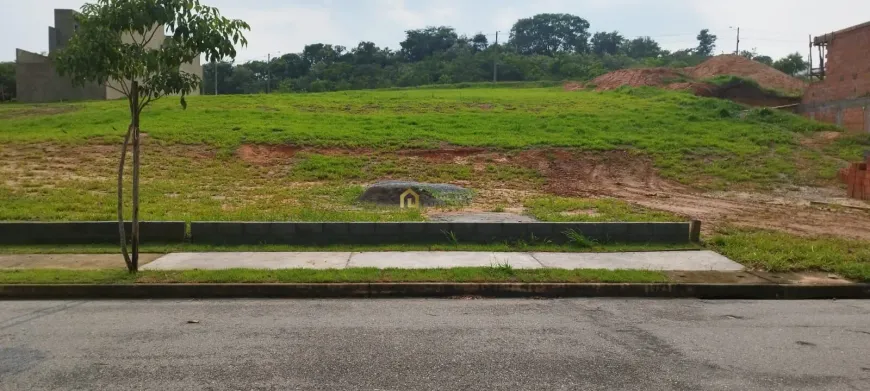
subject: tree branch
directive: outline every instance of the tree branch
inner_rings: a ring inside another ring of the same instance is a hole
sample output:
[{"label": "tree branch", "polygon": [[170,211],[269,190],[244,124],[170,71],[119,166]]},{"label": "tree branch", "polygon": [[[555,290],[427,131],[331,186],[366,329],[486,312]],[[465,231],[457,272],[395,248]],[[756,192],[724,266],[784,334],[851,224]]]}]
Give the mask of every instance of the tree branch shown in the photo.
[{"label": "tree branch", "polygon": [[157,26],[159,27],[154,28],[152,33],[151,34],[151,35],[147,40],[143,40],[142,46],[144,47],[149,44],[156,33],[162,26]]},{"label": "tree branch", "polygon": [[121,79],[119,80],[117,80],[120,84],[122,88],[124,94],[129,97],[130,95],[129,89],[125,81],[126,80]]},{"label": "tree branch", "polygon": [[107,83],[106,84],[107,87],[112,89],[124,95],[129,97],[129,94],[128,94],[124,91],[118,89],[112,86],[111,84]]},{"label": "tree branch", "polygon": [[141,102],[140,103],[138,108],[137,109],[139,114],[152,100],[152,96],[150,94]]}]

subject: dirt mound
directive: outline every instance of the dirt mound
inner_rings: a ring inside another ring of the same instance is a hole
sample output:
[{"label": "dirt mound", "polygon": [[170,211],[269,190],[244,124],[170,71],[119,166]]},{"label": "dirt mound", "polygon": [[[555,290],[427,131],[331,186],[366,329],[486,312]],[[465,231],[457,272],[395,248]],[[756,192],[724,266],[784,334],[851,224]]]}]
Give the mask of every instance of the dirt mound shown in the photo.
[{"label": "dirt mound", "polygon": [[645,86],[664,87],[674,83],[682,83],[690,81],[688,76],[678,69],[668,68],[641,68],[637,69],[626,69],[614,71],[598,77],[592,80],[590,84],[595,86],[599,90],[609,90],[618,88],[623,86],[640,87]]},{"label": "dirt mound", "polygon": [[739,76],[754,80],[763,88],[797,94],[803,93],[808,84],[799,79],[785,74],[773,68],[756,61],[751,60],[745,57],[732,54],[724,54],[712,58],[694,67],[684,68],[685,73],[695,79],[701,80],[724,75]]},{"label": "dirt mound", "polygon": [[[638,87],[647,86],[678,90],[690,91],[699,96],[716,97],[735,100],[742,103],[758,105],[790,104],[781,102],[772,102],[753,91],[733,91],[729,97],[725,90],[733,90],[735,86],[721,87],[702,80],[718,76],[729,75],[754,80],[763,89],[778,91],[799,96],[807,86],[805,82],[785,74],[771,67],[738,55],[722,55],[711,58],[698,66],[679,69],[671,68],[647,68],[618,70],[598,77],[589,83],[599,90],[610,90],[625,86]],[[568,92],[575,90],[574,84],[566,84],[565,88]],[[745,102],[734,98],[745,95]],[[748,86],[740,86],[742,90],[746,90]]]}]

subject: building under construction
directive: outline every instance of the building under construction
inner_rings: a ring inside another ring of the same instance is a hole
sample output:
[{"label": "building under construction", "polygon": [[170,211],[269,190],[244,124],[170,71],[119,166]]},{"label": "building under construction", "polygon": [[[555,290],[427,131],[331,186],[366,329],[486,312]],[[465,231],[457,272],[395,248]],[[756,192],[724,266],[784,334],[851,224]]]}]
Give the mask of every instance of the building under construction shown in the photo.
[{"label": "building under construction", "polygon": [[817,67],[811,66],[811,76],[816,82],[812,83],[803,96],[801,110],[806,116],[817,120],[836,124],[852,131],[861,132],[870,132],[870,22],[868,22],[812,38],[811,46],[812,56]]}]

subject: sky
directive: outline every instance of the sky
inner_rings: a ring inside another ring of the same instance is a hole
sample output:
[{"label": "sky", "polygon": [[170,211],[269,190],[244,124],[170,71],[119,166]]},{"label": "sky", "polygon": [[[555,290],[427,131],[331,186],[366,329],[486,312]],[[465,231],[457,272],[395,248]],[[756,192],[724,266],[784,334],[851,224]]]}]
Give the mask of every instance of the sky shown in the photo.
[{"label": "sky", "polygon": [[[361,41],[371,41],[382,47],[398,48],[406,30],[441,25],[451,26],[460,34],[473,35],[481,31],[493,42],[498,30],[500,42],[507,39],[512,25],[518,19],[541,13],[568,13],[582,17],[591,23],[590,32],[616,30],[628,37],[651,36],[666,49],[673,50],[695,47],[697,32],[706,28],[718,37],[716,53],[734,52],[736,44],[737,26],[741,28],[741,49],[753,49],[776,59],[793,52],[808,53],[808,35],[821,35],[870,20],[870,0],[826,0],[823,7],[815,0],[461,0],[202,0],[205,4],[219,8],[224,16],[246,20],[252,27],[247,34],[249,45],[240,49],[236,61],[241,62],[301,51],[306,44],[325,43],[354,47]],[[0,21],[0,61],[14,61],[16,47],[38,53],[48,50],[47,27],[53,24],[53,8],[79,9],[86,0],[0,0],[4,16]]]}]

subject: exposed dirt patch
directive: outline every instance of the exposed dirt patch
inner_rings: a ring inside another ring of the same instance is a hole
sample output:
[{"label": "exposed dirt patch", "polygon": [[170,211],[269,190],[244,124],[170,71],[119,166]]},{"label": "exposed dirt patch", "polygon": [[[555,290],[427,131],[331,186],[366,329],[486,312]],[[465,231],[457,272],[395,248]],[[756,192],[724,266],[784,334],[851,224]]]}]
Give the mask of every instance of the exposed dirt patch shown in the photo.
[{"label": "exposed dirt patch", "polygon": [[667,211],[690,218],[704,221],[707,233],[713,226],[724,224],[781,230],[797,234],[814,235],[833,235],[855,238],[870,239],[870,213],[859,210],[836,210],[816,206],[795,194],[791,199],[785,196],[773,197],[762,195],[754,199],[727,193],[703,193],[680,184],[660,178],[650,160],[624,151],[611,151],[600,153],[574,152],[563,150],[529,150],[519,155],[520,162],[531,165],[547,177],[546,192],[566,196],[606,196],[620,199],[649,208]]},{"label": "exposed dirt patch", "polygon": [[11,119],[35,116],[45,116],[61,114],[78,110],[78,106],[32,106],[28,107],[26,106],[11,110],[0,112],[0,119]]},{"label": "exposed dirt patch", "polygon": [[424,158],[430,161],[444,163],[454,162],[458,158],[463,158],[475,155],[479,155],[488,151],[483,148],[447,148],[443,149],[423,149],[403,150],[396,153],[401,156],[411,156]]},{"label": "exposed dirt patch", "polygon": [[301,149],[300,147],[291,145],[243,145],[237,149],[236,154],[240,159],[246,162],[256,164],[267,164],[288,160],[295,156]]},{"label": "exposed dirt patch", "polygon": [[786,74],[774,68],[738,55],[721,55],[713,57],[697,66],[684,69],[685,73],[696,79],[704,79],[722,75],[730,75],[742,77],[754,80],[762,87],[791,93],[800,94],[807,88],[808,84],[801,80]]},{"label": "exposed dirt patch", "polygon": [[580,90],[584,89],[584,85],[580,83],[573,82],[569,82],[565,84],[564,83],[563,87],[565,91],[573,91]]},{"label": "exposed dirt patch", "polygon": [[844,134],[840,132],[830,131],[822,131],[812,134],[811,136],[800,139],[800,143],[804,146],[811,147],[822,147],[826,146],[830,144],[839,138]]},{"label": "exposed dirt patch", "polygon": [[637,69],[626,69],[614,71],[598,77],[592,80],[590,84],[595,85],[597,90],[609,90],[618,88],[624,86],[638,87],[649,86],[663,87],[671,84],[678,83],[685,84],[691,80],[688,76],[678,69],[670,68],[639,68]]},{"label": "exposed dirt patch", "polygon": [[[774,229],[805,235],[834,235],[852,238],[870,239],[870,211],[829,205],[846,202],[839,187],[822,188],[792,187],[765,193],[741,192],[737,191],[705,193],[660,177],[651,160],[642,155],[625,151],[592,152],[561,149],[534,149],[519,151],[488,150],[481,148],[447,148],[427,150],[374,151],[334,148],[329,149],[301,148],[297,146],[271,146],[245,145],[237,151],[238,159],[257,164],[269,164],[286,161],[301,152],[354,155],[368,153],[398,156],[402,159],[419,159],[416,164],[435,163],[459,164],[474,167],[482,165],[533,169],[546,179],[543,185],[521,177],[497,179],[487,172],[464,181],[449,181],[474,188],[477,193],[471,204],[457,209],[468,211],[490,212],[494,210],[522,213],[522,205],[526,199],[547,194],[583,197],[613,197],[646,207],[670,212],[703,221],[705,231],[710,232],[712,227],[723,224]],[[63,146],[44,144],[40,145],[0,145],[0,184],[11,189],[52,184],[68,180],[113,180],[119,145],[95,145]],[[198,146],[165,146],[160,153],[196,159],[206,159],[215,157],[214,149]],[[261,169],[265,177],[281,176],[283,165]],[[212,195],[226,195],[225,189],[213,189]],[[304,182],[293,182],[286,186],[304,186]],[[819,138],[834,138],[832,133]],[[224,201],[228,203],[233,198],[228,196]],[[147,147],[143,151],[148,159]]]},{"label": "exposed dirt patch", "polygon": [[303,147],[295,145],[246,144],[239,147],[236,151],[236,156],[246,162],[259,165],[268,165],[285,163],[300,153],[308,153],[335,156],[336,155],[350,155],[371,154],[372,150],[364,148],[353,148],[353,149],[333,147],[324,148],[308,147]]},{"label": "exposed dirt patch", "polygon": [[[617,70],[598,77],[589,83],[599,90],[610,90],[625,86],[637,87],[650,86],[668,89],[689,91],[699,96],[727,99],[748,105],[773,107],[790,105],[801,102],[798,96],[808,87],[804,81],[787,75],[769,66],[735,55],[722,55],[714,57],[695,67],[679,68],[646,68]],[[714,85],[704,80],[714,77],[726,75],[736,76],[757,81],[757,86],[751,83],[738,82],[727,85]],[[583,87],[575,83],[569,83],[564,86],[566,91],[573,91]],[[768,90],[779,91],[790,96],[781,96]]]}]

